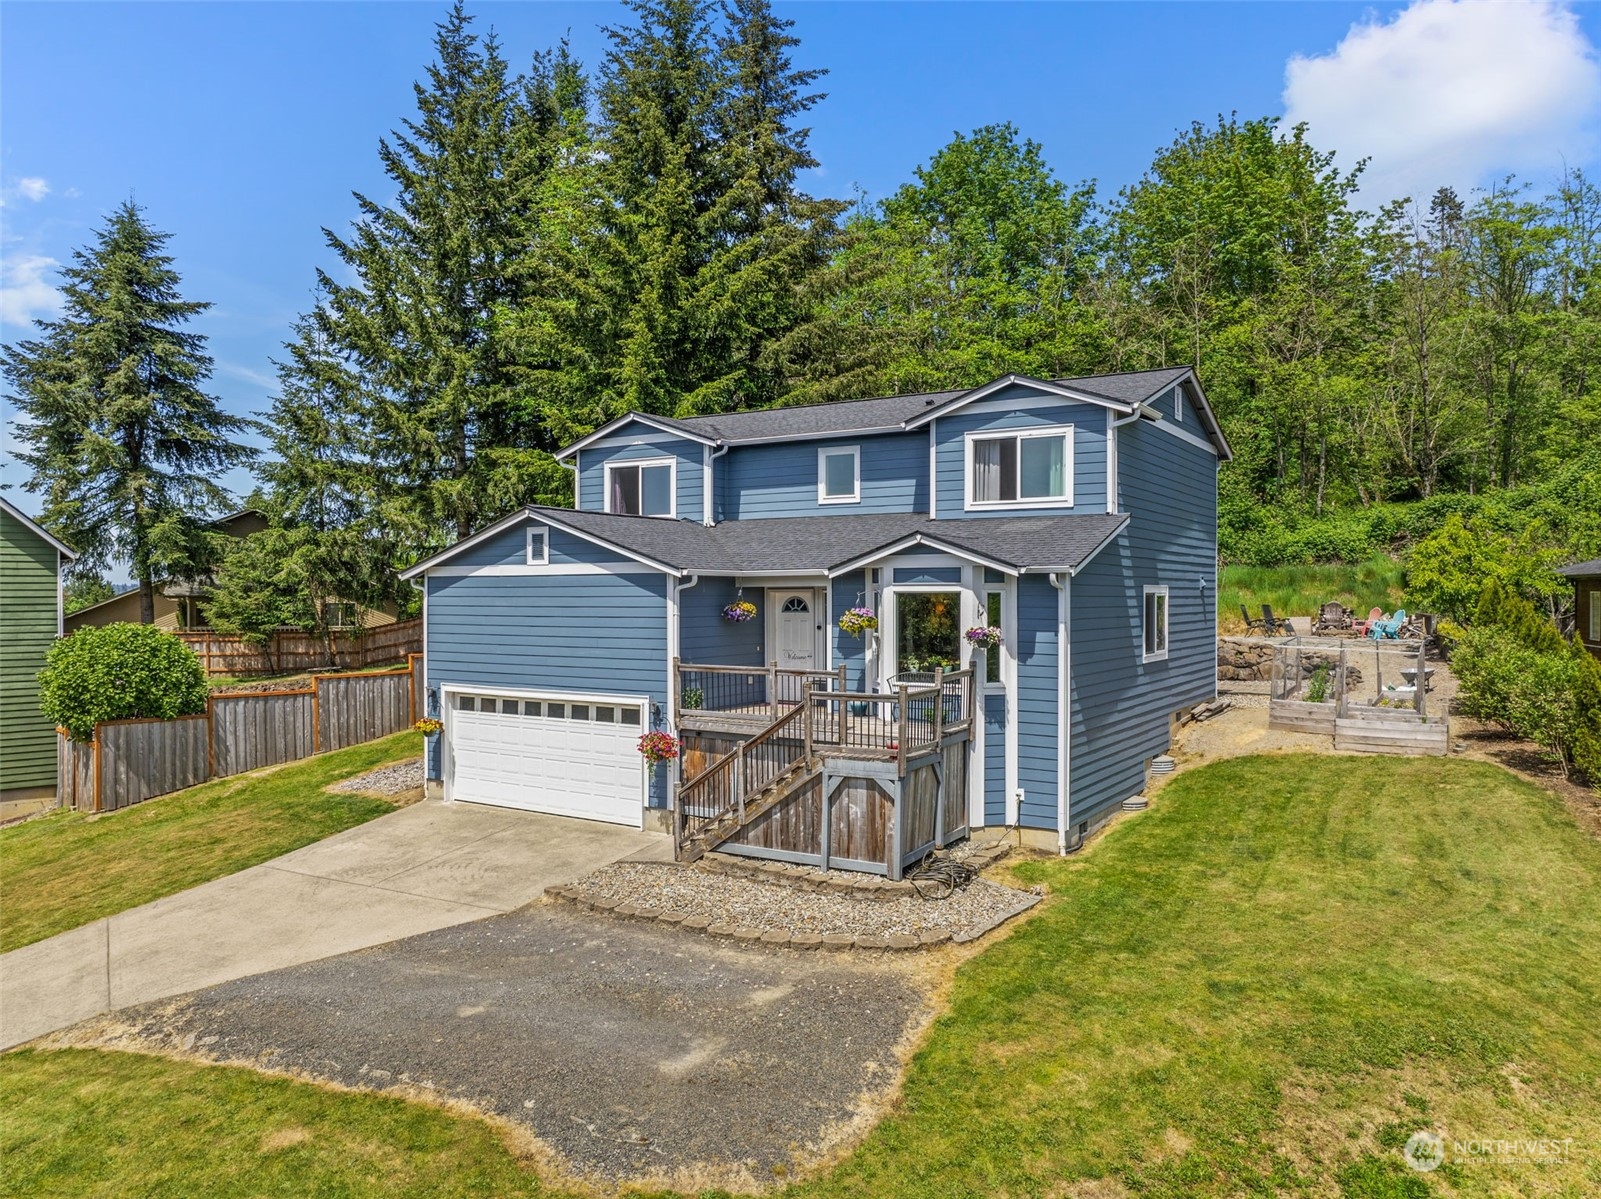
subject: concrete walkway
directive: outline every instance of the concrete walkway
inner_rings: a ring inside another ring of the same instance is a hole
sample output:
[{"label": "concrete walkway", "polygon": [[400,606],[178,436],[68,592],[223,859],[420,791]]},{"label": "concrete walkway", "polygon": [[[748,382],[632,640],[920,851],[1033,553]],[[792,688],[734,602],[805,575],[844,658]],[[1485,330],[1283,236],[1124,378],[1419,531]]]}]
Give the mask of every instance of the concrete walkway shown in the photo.
[{"label": "concrete walkway", "polygon": [[98,1014],[515,910],[538,897],[547,885],[568,881],[622,857],[667,860],[671,842],[662,835],[592,822],[483,806],[425,801],[246,870],[0,955],[0,1049],[11,1047]]}]

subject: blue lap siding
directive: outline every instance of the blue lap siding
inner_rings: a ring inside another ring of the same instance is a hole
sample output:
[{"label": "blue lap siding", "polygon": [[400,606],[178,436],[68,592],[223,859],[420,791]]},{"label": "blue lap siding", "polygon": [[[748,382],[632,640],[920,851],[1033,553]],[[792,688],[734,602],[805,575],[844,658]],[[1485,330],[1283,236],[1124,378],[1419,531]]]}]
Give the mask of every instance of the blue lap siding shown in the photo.
[{"label": "blue lap siding", "polygon": [[702,494],[705,447],[698,442],[665,434],[649,434],[620,432],[614,437],[585,449],[578,456],[578,508],[588,511],[606,511],[605,476],[606,463],[655,458],[673,458],[676,463],[676,517],[700,522],[705,517]]},{"label": "blue lap siding", "polygon": [[984,697],[985,734],[983,769],[984,791],[984,825],[992,827],[1004,825],[1006,812],[1005,726],[1006,714],[1006,695],[992,692]]},{"label": "blue lap siding", "polygon": [[[447,685],[500,689],[648,695],[659,715],[665,710],[667,663],[666,576],[642,570],[624,557],[557,530],[550,530],[552,563],[587,563],[619,569],[624,573],[430,575],[426,590],[427,686],[432,694]],[[523,563],[524,525],[468,549],[482,567]],[[666,771],[656,771],[652,797],[655,807],[666,803]],[[439,778],[440,763],[435,753],[428,764],[430,777]],[[463,556],[450,562],[451,567],[470,566]]]},{"label": "blue lap siding", "polygon": [[[1073,578],[1071,600],[1072,751],[1070,787],[1073,825],[1099,822],[1123,800],[1144,790],[1144,762],[1169,748],[1171,715],[1215,693],[1215,572],[1216,456],[1145,421],[1121,429],[1119,472],[1122,506],[1132,515],[1128,529]],[[1169,587],[1169,654],[1165,660],[1143,663],[1143,588],[1149,584]]]},{"label": "blue lap siding", "polygon": [[1018,785],[1025,794],[1019,813],[1019,823],[1026,828],[1056,828],[1058,795],[1059,629],[1058,592],[1045,575],[1023,575],[1017,583]]},{"label": "blue lap siding", "polygon": [[865,677],[866,665],[866,638],[852,636],[837,628],[841,616],[852,607],[866,606],[866,576],[864,571],[853,571],[839,576],[833,580],[831,593],[833,626],[829,633],[832,642],[833,666],[845,665],[847,687],[855,691],[871,690]]},{"label": "blue lap siding", "polygon": [[[935,421],[936,516],[940,519],[997,515],[1043,515],[1106,511],[1106,443],[1108,410],[1098,405],[1072,401],[1045,401],[1037,394],[1015,389]],[[1072,457],[1073,504],[1069,506],[965,511],[966,433],[995,432],[1071,424],[1074,430]]]},{"label": "blue lap siding", "polygon": [[680,659],[693,664],[762,666],[762,645],[766,614],[761,609],[766,601],[762,590],[753,590],[743,596],[758,605],[758,615],[749,621],[732,622],[722,619],[723,609],[742,597],[732,577],[701,578],[695,587],[680,591]]},{"label": "blue lap siding", "polygon": [[[719,496],[718,520],[797,516],[928,511],[928,484],[929,439],[926,431],[736,447],[714,462],[715,488]],[[818,452],[821,447],[859,446],[859,499],[858,503],[818,504]]]}]

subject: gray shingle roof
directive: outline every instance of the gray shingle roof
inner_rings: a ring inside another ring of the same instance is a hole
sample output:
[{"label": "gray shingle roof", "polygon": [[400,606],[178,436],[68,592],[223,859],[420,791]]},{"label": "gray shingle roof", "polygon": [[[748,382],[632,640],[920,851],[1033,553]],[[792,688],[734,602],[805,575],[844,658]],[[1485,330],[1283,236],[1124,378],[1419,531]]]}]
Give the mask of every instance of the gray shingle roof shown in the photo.
[{"label": "gray shingle roof", "polygon": [[[698,435],[722,441],[792,437],[834,433],[848,434],[869,429],[893,428],[967,394],[970,388],[946,391],[806,405],[691,418],[654,418]],[[1152,398],[1189,372],[1188,366],[1145,371],[1058,379],[1051,382],[1128,406]]]},{"label": "gray shingle roof", "polygon": [[1601,559],[1576,563],[1557,569],[1556,573],[1571,578],[1577,578],[1601,576]]},{"label": "gray shingle roof", "polygon": [[1120,530],[1129,518],[1118,514],[932,520],[920,513],[811,516],[725,522],[710,528],[692,522],[535,507],[526,510],[531,517],[552,521],[677,570],[717,574],[832,570],[917,535],[934,545],[945,545],[1013,569],[1073,569]]}]

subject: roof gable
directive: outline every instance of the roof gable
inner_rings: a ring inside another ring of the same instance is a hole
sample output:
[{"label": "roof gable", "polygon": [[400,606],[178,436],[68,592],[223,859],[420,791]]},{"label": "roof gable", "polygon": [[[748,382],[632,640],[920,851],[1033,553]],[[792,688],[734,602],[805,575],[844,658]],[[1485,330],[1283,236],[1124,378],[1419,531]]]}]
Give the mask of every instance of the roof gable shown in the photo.
[{"label": "roof gable", "polygon": [[27,530],[47,543],[70,562],[77,559],[78,553],[47,531],[34,520],[23,513],[8,501],[0,496],[0,508],[16,520]]}]

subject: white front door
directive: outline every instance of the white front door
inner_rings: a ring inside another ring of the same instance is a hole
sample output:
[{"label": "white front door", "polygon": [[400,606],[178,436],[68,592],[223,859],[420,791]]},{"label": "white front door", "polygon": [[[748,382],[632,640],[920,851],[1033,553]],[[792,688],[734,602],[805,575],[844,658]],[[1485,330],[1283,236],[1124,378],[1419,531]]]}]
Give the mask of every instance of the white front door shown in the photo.
[{"label": "white front door", "polygon": [[812,670],[817,668],[817,627],[820,618],[816,610],[815,593],[809,590],[773,592],[769,609],[775,613],[774,650],[773,656],[782,670]]}]

